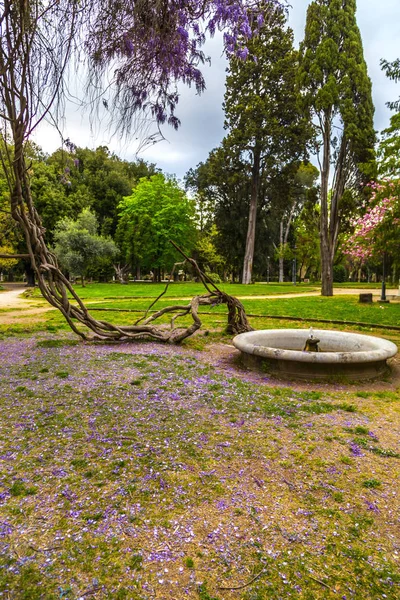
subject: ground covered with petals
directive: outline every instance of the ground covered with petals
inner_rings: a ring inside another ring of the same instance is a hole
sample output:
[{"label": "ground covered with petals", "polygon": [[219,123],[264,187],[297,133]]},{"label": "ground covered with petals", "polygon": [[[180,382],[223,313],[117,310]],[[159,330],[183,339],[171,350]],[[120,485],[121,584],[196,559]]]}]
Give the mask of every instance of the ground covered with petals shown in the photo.
[{"label": "ground covered with petals", "polygon": [[273,385],[265,375],[242,372],[234,362],[223,367],[196,350],[145,343],[115,346],[78,343],[68,335],[38,334],[29,338],[8,338],[0,341],[1,395],[0,436],[0,598],[38,598],[187,599],[213,600],[281,598],[399,598],[400,590],[399,468],[400,464],[399,390],[361,391],[344,386],[287,387]]}]

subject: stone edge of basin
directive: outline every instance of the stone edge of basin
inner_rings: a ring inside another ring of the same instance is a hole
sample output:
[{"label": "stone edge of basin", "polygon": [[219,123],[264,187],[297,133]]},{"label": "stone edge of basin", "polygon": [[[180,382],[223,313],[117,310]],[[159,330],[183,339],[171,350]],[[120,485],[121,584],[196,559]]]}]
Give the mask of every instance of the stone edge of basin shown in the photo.
[{"label": "stone edge of basin", "polygon": [[362,343],[368,343],[375,348],[366,350],[355,351],[321,352],[307,352],[299,350],[290,350],[277,348],[267,345],[268,339],[263,345],[252,343],[261,336],[266,338],[285,333],[301,339],[304,343],[308,336],[309,330],[303,329],[273,329],[271,330],[260,330],[243,333],[236,336],[233,340],[234,346],[243,353],[249,354],[269,359],[309,363],[366,363],[384,361],[396,355],[398,349],[395,344],[383,338],[361,334],[331,330],[313,330],[314,337],[321,339],[321,344],[328,335],[335,338],[356,340]]}]

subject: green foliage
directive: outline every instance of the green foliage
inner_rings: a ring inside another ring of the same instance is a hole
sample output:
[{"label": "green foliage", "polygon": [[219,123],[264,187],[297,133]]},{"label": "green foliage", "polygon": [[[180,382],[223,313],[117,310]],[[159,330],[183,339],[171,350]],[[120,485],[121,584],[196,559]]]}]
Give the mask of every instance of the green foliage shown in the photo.
[{"label": "green foliage", "polygon": [[[0,272],[4,270],[7,271],[9,270],[18,263],[18,259],[8,258],[0,258]],[[15,252],[14,248],[10,245],[6,244],[8,245],[0,245],[0,254],[12,254]]]},{"label": "green foliage", "polygon": [[215,205],[215,195],[212,184],[210,181],[210,166],[207,161],[206,163],[199,163],[195,169],[190,169],[185,176],[184,181],[186,190],[190,191],[194,196],[196,204],[196,209],[198,225],[200,232],[206,231],[210,229],[214,223]]},{"label": "green foliage", "polygon": [[[400,81],[400,59],[397,59],[392,62],[388,62],[387,60],[381,59],[381,67],[385,72],[388,78],[396,82]],[[400,97],[398,100],[386,103],[391,110],[395,110],[399,111],[400,107]]]},{"label": "green foliage", "polygon": [[382,138],[380,142],[378,150],[379,168],[379,174],[383,177],[392,177],[400,180],[400,113],[395,113],[390,120],[390,126],[382,132]]},{"label": "green foliage", "polygon": [[367,480],[364,480],[362,484],[364,488],[375,489],[381,487],[381,483],[380,481],[373,478],[371,479]]},{"label": "green foliage", "polygon": [[[367,73],[367,68],[364,58],[361,37],[355,18],[356,6],[355,0],[350,0],[344,4],[336,0],[314,0],[308,8],[305,38],[301,45],[301,67],[299,71],[299,77],[308,107],[314,114],[340,118],[344,127],[344,135],[352,142],[351,153],[358,162],[365,162],[373,157],[374,133],[372,119],[374,109],[371,96],[371,83]],[[329,143],[334,143],[334,136]]]},{"label": "green foliage", "polygon": [[[232,149],[225,138],[219,148],[211,152],[205,165],[207,170],[207,192],[214,198],[215,206],[214,219],[217,231],[215,238],[216,251],[221,255],[233,274],[237,276],[242,266],[246,239],[247,215],[249,210],[250,182],[246,165],[242,161],[239,149]],[[261,228],[262,219],[257,219],[257,224]],[[259,234],[258,238],[262,240],[263,236]],[[261,230],[265,233],[265,227]]]},{"label": "green foliage", "polygon": [[120,220],[118,226],[117,239],[125,260],[135,266],[139,266],[149,269],[171,269],[173,263],[182,258],[169,242],[172,240],[185,251],[190,253],[194,245],[196,236],[194,223],[195,211],[194,201],[188,199],[175,180],[166,178],[161,174],[157,174],[148,179],[142,178],[133,191],[131,196],[124,198],[120,205]]},{"label": "green foliage", "polygon": [[58,222],[64,218],[75,219],[80,212],[89,204],[90,197],[86,194],[79,195],[69,194],[67,188],[62,182],[60,174],[56,164],[39,157],[37,151],[32,161],[31,174],[31,184],[32,196],[37,210],[41,217],[43,225],[46,230],[46,238],[49,243],[53,243],[54,239],[54,232]]},{"label": "green foliage", "polygon": [[[18,253],[19,247],[21,243],[21,236],[16,224],[12,218],[10,212],[10,195],[7,184],[7,181],[2,168],[0,164],[0,253],[9,254]],[[19,260],[13,259],[0,259],[0,271],[7,271],[17,264]]]},{"label": "green foliage", "polygon": [[61,266],[73,275],[80,275],[83,282],[90,269],[94,269],[98,265],[100,260],[106,259],[110,267],[113,259],[117,254],[119,250],[111,238],[105,238],[97,235],[97,217],[86,208],[78,217],[76,221],[65,219],[60,221],[54,235],[55,241],[55,252],[60,262]]},{"label": "green foliage", "polygon": [[154,164],[149,164],[142,160],[135,162],[124,161],[112,154],[106,146],[101,146],[94,150],[70,146],[69,149],[61,148],[48,157],[43,157],[37,150],[32,168],[32,188],[36,206],[43,219],[50,240],[56,224],[60,219],[67,217],[74,220],[84,208],[90,208],[97,218],[101,234],[107,236],[115,236],[118,219],[118,206],[124,196],[128,195],[141,177],[148,177],[158,171]]},{"label": "green foliage", "polygon": [[336,282],[341,283],[346,281],[347,276],[347,272],[344,266],[342,265],[335,265],[333,268],[333,278],[334,282]]},{"label": "green foliage", "polygon": [[225,261],[221,254],[217,251],[218,237],[219,233],[215,223],[208,230],[199,232],[195,250],[199,266],[205,271],[214,273],[213,279],[215,282],[215,275],[217,274],[222,275],[225,267]]}]

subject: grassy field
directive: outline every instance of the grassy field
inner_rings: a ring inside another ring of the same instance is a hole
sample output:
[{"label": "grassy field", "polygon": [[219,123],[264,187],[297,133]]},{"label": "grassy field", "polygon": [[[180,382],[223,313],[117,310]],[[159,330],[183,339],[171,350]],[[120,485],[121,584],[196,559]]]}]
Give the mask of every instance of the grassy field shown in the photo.
[{"label": "grassy field", "polygon": [[[400,303],[380,304],[376,302],[371,304],[360,304],[357,296],[349,296],[345,295],[327,298],[317,297],[282,298],[276,299],[243,299],[242,302],[249,314],[254,315],[300,317],[307,320],[320,319],[326,319],[400,326]],[[102,308],[129,310],[146,310],[149,305],[149,299],[118,299],[93,303],[88,301],[87,306],[98,310]],[[226,314],[226,307],[222,305],[214,308],[202,307],[200,312],[218,315]],[[171,304],[171,300],[162,298],[153,308],[155,309],[162,308]],[[182,305],[186,304],[187,300],[182,300]],[[173,303],[177,302],[178,298],[174,298]]]},{"label": "grassy field", "polygon": [[[356,295],[338,295],[328,298],[317,296],[303,296],[295,298],[286,298],[283,293],[286,288],[287,294],[304,288],[260,285],[258,286],[241,286],[237,289],[233,286],[228,291],[237,293],[250,316],[250,322],[254,328],[299,327],[307,327],[318,322],[318,319],[366,324],[352,327],[367,332],[371,329],[368,324],[389,327],[400,327],[400,303],[381,304],[377,302],[370,304],[360,304]],[[132,286],[122,286],[115,284],[98,284],[89,286],[82,290],[77,288],[78,293],[89,291],[91,295],[84,301],[96,317],[120,324],[136,322],[163,288],[157,284],[132,284]],[[31,289],[28,293],[30,306],[37,309],[37,315],[18,307],[13,309],[14,318],[6,319],[9,310],[0,309],[0,315],[5,315],[0,320],[0,337],[23,333],[31,333],[44,330],[51,331],[68,330],[68,326],[60,313],[55,310],[39,313],[42,308],[49,307],[36,289],[33,295]],[[193,293],[203,293],[204,288],[195,284],[179,284],[172,284],[166,295],[161,298],[153,308],[158,309],[171,304],[187,304]],[[211,309],[205,307],[201,309],[203,326],[203,330],[222,333],[226,324],[226,308],[222,306]],[[260,297],[265,287],[272,291],[272,295],[280,295],[276,299]],[[327,323],[323,327],[341,328],[341,324]],[[134,297],[125,293],[132,288],[136,290]],[[187,325],[190,321],[189,317],[178,322]],[[248,293],[254,289],[256,293],[252,296]],[[149,297],[149,289],[153,295]],[[166,317],[163,322],[168,322]]]},{"label": "grassy field", "polygon": [[[121,285],[116,283],[93,284],[89,284],[84,287],[78,284],[74,286],[75,290],[82,299],[99,298],[116,298],[120,297],[137,298],[143,297],[150,298],[155,298],[165,290],[166,284],[137,282],[125,285]],[[233,284],[218,284],[218,287],[231,295],[241,296],[242,295],[256,295],[298,293],[313,291],[319,288],[315,285],[300,284],[295,286],[291,283],[273,284],[260,284],[249,285]],[[203,285],[199,283],[187,282],[171,282],[168,287],[168,296],[173,297],[190,297],[205,293],[205,289]],[[38,289],[36,294],[39,295]]]},{"label": "grassy field", "polygon": [[[245,371],[230,357],[231,338],[222,333],[227,319],[219,309],[204,317],[204,329],[179,348],[146,342],[120,345],[81,343],[72,336],[58,311],[34,313],[20,307],[0,313],[1,408],[0,415],[0,598],[30,600],[77,600],[81,598],[143,600],[261,600],[398,599],[400,595],[399,559],[400,389],[392,377],[376,384],[285,384],[264,374]],[[257,297],[243,301],[249,313],[294,316],[310,319],[309,323],[251,317],[253,327],[306,327],[317,317],[398,325],[400,304],[359,305],[355,296],[261,299]],[[92,308],[142,309],[148,306],[147,298],[106,300],[104,289],[90,285]],[[95,316],[122,323],[138,318],[135,313],[96,311]],[[34,312],[46,306],[38,297],[28,300]],[[400,332],[386,330],[384,336],[400,344]]]}]

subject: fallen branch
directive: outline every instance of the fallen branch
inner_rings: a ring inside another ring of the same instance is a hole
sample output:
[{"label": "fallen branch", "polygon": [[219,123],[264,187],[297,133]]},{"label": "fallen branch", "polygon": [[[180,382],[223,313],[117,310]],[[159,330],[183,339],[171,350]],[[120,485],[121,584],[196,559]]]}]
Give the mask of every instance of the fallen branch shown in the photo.
[{"label": "fallen branch", "polygon": [[266,569],[264,569],[261,571],[249,581],[244,584],[237,586],[231,587],[223,586],[219,586],[218,589],[221,590],[239,590],[249,586],[250,585],[255,581],[263,574],[267,573]]},{"label": "fallen branch", "polygon": [[337,593],[335,589],[334,589],[323,581],[315,577],[308,573],[307,572],[307,576],[314,581],[318,583],[331,591],[336,594]]}]

